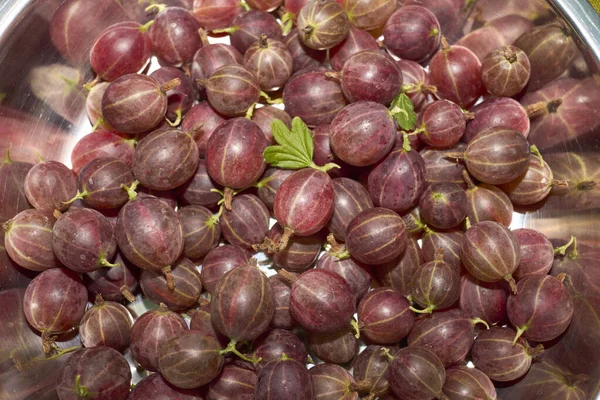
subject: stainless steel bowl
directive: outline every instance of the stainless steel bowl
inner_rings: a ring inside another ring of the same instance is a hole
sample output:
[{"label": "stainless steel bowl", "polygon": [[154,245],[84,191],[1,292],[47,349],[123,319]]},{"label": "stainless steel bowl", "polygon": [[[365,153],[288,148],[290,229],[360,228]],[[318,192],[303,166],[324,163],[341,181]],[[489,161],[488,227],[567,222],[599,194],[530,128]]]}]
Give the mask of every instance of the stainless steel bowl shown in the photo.
[{"label": "stainless steel bowl", "polygon": [[[75,143],[92,129],[85,111],[85,92],[80,86],[92,77],[92,72],[85,61],[69,63],[55,48],[50,38],[50,22],[63,0],[0,0],[0,155],[8,148],[14,160],[36,162],[36,153],[47,159],[59,160],[70,166],[70,154]],[[30,332],[20,311],[19,292],[0,292],[0,400],[39,399],[55,399],[56,395],[52,388],[52,380],[61,361],[37,361],[31,350],[35,335]],[[515,214],[512,228],[527,227],[538,229],[554,240],[565,242],[572,234],[576,236],[582,252],[588,255],[582,268],[587,268],[589,273],[600,276],[600,186],[589,185],[566,195],[552,198],[541,208],[522,210]],[[475,2],[465,15],[463,28],[450,36],[454,39],[495,15],[494,10],[500,5],[521,13],[547,9],[538,17],[546,20],[553,18],[552,13],[568,27],[577,41],[581,54],[564,74],[581,80],[594,76],[599,83],[600,57],[600,17],[585,0],[549,0],[545,8],[543,0],[480,0]],[[579,322],[561,340],[547,346],[548,358],[575,375],[584,374],[588,377],[585,386],[587,399],[596,398],[600,385],[600,294],[580,296],[577,300]],[[590,126],[573,139],[553,147],[547,160],[560,171],[560,177],[575,182],[600,179],[600,109],[593,109]],[[124,12],[134,10],[138,0],[77,0],[86,6],[93,4],[104,13],[89,13],[85,18],[90,30],[98,32],[110,21],[119,20]],[[84,47],[94,36],[90,34],[72,45],[73,60],[78,60],[78,44]],[[507,388],[499,391],[503,399],[521,399],[518,390]],[[63,337],[60,347],[67,347],[78,342],[75,337]],[[147,305],[139,301],[132,311],[142,312]],[[136,16],[142,20],[146,16],[138,12]],[[6,338],[3,332],[11,333]]]}]

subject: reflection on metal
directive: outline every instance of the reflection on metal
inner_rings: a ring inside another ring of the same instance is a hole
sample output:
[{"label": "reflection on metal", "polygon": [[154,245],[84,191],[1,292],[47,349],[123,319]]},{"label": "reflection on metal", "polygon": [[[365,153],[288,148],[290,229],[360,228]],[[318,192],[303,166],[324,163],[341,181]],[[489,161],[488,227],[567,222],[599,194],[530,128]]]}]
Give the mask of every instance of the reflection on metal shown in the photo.
[{"label": "reflection on metal", "polygon": [[583,0],[576,1],[570,0],[550,0],[549,3],[556,10],[559,15],[563,16],[563,20],[567,22],[572,29],[578,36],[584,44],[588,53],[595,61],[597,65],[600,65],[600,35],[598,35],[598,27],[599,15],[587,1]]},{"label": "reflection on metal", "polygon": [[[0,4],[0,45],[7,39],[6,32],[12,30],[12,24],[16,21],[22,16],[23,12],[28,5],[33,2],[29,0],[22,0],[20,1],[9,1],[1,3]],[[5,40],[1,40],[3,38]]]}]

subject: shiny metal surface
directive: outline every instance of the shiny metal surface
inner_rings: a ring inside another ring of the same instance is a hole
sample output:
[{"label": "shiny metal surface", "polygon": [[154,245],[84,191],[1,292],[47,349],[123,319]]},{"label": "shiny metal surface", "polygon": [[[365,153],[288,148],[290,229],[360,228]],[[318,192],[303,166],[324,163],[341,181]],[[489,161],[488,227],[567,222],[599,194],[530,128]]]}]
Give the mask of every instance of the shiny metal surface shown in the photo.
[{"label": "shiny metal surface", "polygon": [[[52,44],[49,34],[51,19],[63,0],[0,0],[0,108],[0,155],[10,148],[12,159],[35,162],[37,153],[45,159],[59,160],[69,166],[71,150],[77,141],[92,130],[85,112],[85,92],[80,86],[94,76],[86,62],[72,64],[65,60]],[[528,227],[540,230],[550,238],[564,242],[572,235],[577,236],[579,243],[593,249],[600,247],[600,185],[588,189],[572,192],[565,196],[551,198],[543,206],[515,213],[511,228]],[[549,4],[578,38],[582,57],[577,59],[566,74],[581,80],[600,71],[600,17],[585,0],[550,0]],[[561,178],[577,182],[596,179],[600,182],[600,130],[597,123],[575,139],[553,148],[547,160],[551,166],[560,170]],[[569,336],[560,344],[549,349],[554,361],[562,363],[576,373],[588,375],[588,399],[594,399],[600,385],[600,307],[591,309],[595,320],[589,320],[590,332],[579,342],[580,336]],[[0,344],[0,400],[19,399],[52,399],[52,393],[30,390],[26,396],[18,396],[26,385],[35,385],[35,376],[28,381],[13,379],[20,374],[1,350],[5,349]],[[81,0],[93,4],[104,4],[118,20],[138,0]],[[134,312],[142,312],[149,306],[140,301],[133,305]],[[502,399],[515,399],[515,395],[509,389],[501,393]],[[111,20],[111,14],[101,18],[90,18],[89,22]],[[600,110],[596,110],[596,120],[600,123]],[[475,22],[472,18],[465,23],[467,27]],[[509,1],[518,5],[526,0]],[[597,265],[590,266],[600,269],[600,259]],[[481,0],[475,4],[475,12]]]},{"label": "shiny metal surface", "polygon": [[598,35],[599,26],[598,25],[598,14],[590,4],[589,2],[585,1],[553,0],[548,2],[556,11],[569,25],[585,45],[588,54],[594,58],[596,63],[600,63],[600,35]]}]

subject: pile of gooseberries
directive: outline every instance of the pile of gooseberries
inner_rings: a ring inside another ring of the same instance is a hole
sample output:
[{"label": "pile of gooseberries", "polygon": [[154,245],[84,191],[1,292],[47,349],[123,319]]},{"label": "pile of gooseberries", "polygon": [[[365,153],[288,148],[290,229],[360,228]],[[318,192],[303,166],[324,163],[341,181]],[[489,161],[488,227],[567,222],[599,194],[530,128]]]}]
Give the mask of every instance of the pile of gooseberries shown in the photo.
[{"label": "pile of gooseberries", "polygon": [[[39,335],[34,342],[22,342],[30,358],[1,357],[8,368],[35,369],[59,359],[49,392],[64,399],[388,399],[496,399],[500,387],[518,391],[545,378],[560,390],[588,390],[577,376],[549,350],[579,326],[577,311],[600,304],[598,272],[587,263],[597,252],[580,262],[576,238],[560,246],[535,229],[510,229],[514,211],[526,206],[539,209],[550,196],[572,195],[575,188],[594,188],[593,176],[581,183],[562,178],[539,150],[547,148],[540,130],[580,102],[593,101],[578,84],[572,85],[577,95],[556,90],[572,61],[577,49],[566,27],[544,19],[523,22],[524,16],[503,16],[455,41],[463,4],[455,1],[410,1],[398,6],[391,0],[245,0],[174,0],[161,4],[129,4],[113,22],[95,5],[105,24],[100,30],[87,27],[79,9],[87,0],[66,0],[51,19],[53,44],[67,61],[87,59],[95,77],[89,81],[86,108],[93,129],[73,147],[70,162],[42,159],[34,165],[7,158],[0,166],[2,237],[0,252],[0,290],[19,290],[26,329]],[[126,353],[143,377],[134,386]],[[65,349],[62,343],[78,334],[82,345]],[[541,361],[556,370],[533,368]],[[10,331],[7,343],[22,333]],[[229,44],[214,41],[228,34]],[[144,313],[132,312],[143,301]]]}]

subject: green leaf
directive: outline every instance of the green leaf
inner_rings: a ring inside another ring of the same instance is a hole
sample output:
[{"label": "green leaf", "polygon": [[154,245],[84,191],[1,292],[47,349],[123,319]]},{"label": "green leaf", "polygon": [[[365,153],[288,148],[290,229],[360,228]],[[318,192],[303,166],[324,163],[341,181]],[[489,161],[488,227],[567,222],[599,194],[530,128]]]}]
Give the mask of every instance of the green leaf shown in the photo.
[{"label": "green leaf", "polygon": [[271,160],[271,164],[275,163],[286,162],[293,162],[298,164],[302,164],[301,168],[305,167],[306,162],[303,158],[285,151],[285,149],[281,146],[270,146],[263,152],[263,156],[268,159]]},{"label": "green leaf", "polygon": [[288,129],[286,125],[280,120],[274,120],[271,125],[273,136],[278,145],[269,146],[264,150],[263,155],[266,162],[272,166],[287,169],[291,169],[314,168],[325,172],[333,168],[339,168],[338,164],[330,163],[323,166],[317,166],[312,159],[314,151],[314,145],[312,133],[300,118],[296,117],[292,121],[292,130]]},{"label": "green leaf", "polygon": [[292,134],[297,135],[303,148],[304,152],[312,162],[314,150],[314,143],[312,134],[304,122],[300,118],[296,117],[292,119]]},{"label": "green leaf", "polygon": [[292,128],[291,132],[281,120],[274,120],[271,126],[274,139],[279,144],[267,147],[263,153],[266,162],[276,167],[287,169],[299,169],[313,166],[312,158],[314,146],[311,133],[301,119],[296,117],[292,122]]},{"label": "green leaf", "polygon": [[410,131],[414,129],[417,120],[417,116],[414,111],[414,107],[410,99],[405,93],[401,93],[391,104],[390,111],[393,116],[396,120],[398,124],[403,130]]},{"label": "green leaf", "polygon": [[272,133],[275,140],[280,146],[275,146],[280,151],[284,151],[290,154],[292,154],[301,159],[306,158],[301,148],[295,139],[295,136],[281,120],[274,120],[271,126]]}]

